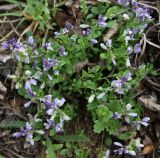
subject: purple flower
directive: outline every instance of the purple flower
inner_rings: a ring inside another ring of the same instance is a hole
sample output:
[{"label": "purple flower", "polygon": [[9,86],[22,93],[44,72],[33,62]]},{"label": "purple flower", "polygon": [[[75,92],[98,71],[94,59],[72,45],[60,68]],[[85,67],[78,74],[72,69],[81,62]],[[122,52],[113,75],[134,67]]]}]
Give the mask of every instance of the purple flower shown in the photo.
[{"label": "purple flower", "polygon": [[139,115],[136,113],[131,112],[126,115],[133,117],[137,117]]},{"label": "purple flower", "polygon": [[49,42],[44,44],[43,43],[43,48],[47,50],[52,50],[53,49],[51,43]]},{"label": "purple flower", "polygon": [[73,25],[71,23],[67,22],[64,29],[63,30],[63,34],[67,33],[71,30],[73,29]]},{"label": "purple flower", "polygon": [[25,87],[26,91],[27,90],[28,95],[32,96],[33,97],[37,96],[36,95],[36,93],[32,91],[31,85],[34,84],[32,85],[37,85],[37,81],[35,79],[31,79],[27,81],[26,80]]},{"label": "purple flower", "polygon": [[15,59],[16,61],[20,61],[20,59],[19,55],[15,55]]},{"label": "purple flower", "polygon": [[122,155],[124,151],[124,148],[118,148],[120,149],[114,150],[114,152],[115,154]]},{"label": "purple flower", "polygon": [[12,136],[17,138],[25,136],[26,138],[26,142],[32,144],[30,145],[34,145],[33,134],[32,128],[30,123],[29,125],[29,122],[26,122],[26,124],[24,128],[20,128],[20,132],[17,132],[13,134],[14,135]]},{"label": "purple flower", "polygon": [[137,7],[134,11],[135,11],[137,19],[140,21],[144,22],[144,21],[152,19],[151,18],[151,17],[148,9],[146,8]]},{"label": "purple flower", "polygon": [[44,57],[43,62],[43,70],[46,71],[50,69],[52,67],[58,65],[59,61],[56,59],[45,59]]},{"label": "purple flower", "polygon": [[118,4],[119,4],[125,7],[129,6],[130,2],[129,1],[131,0],[118,0]]},{"label": "purple flower", "polygon": [[60,121],[60,123],[58,123],[55,127],[56,132],[59,133],[57,132],[62,132],[63,130],[63,125]]},{"label": "purple flower", "polygon": [[89,36],[90,35],[92,30],[89,28],[85,29],[87,30],[83,30],[83,32],[82,32],[84,36]]},{"label": "purple flower", "polygon": [[141,125],[145,126],[145,127],[149,125],[149,123],[147,123],[151,120],[150,119],[149,117],[145,117],[140,121],[134,121],[134,124],[138,131],[139,130],[140,130]]},{"label": "purple flower", "polygon": [[134,52],[136,54],[142,53],[140,52],[142,51],[140,43],[137,43],[138,44],[135,44],[133,53]]},{"label": "purple flower", "polygon": [[135,8],[139,7],[138,6],[138,2],[135,0],[134,1],[132,0],[132,6]]},{"label": "purple flower", "polygon": [[123,145],[122,144],[118,142],[114,142],[114,145],[121,147],[123,147]]},{"label": "purple flower", "polygon": [[3,41],[5,42],[2,42],[2,47],[5,49],[9,49],[9,45],[7,41]]},{"label": "purple flower", "polygon": [[28,95],[32,96],[33,97],[37,96],[36,95],[36,93],[32,91],[32,89],[31,88],[27,88],[27,91]]},{"label": "purple flower", "polygon": [[68,55],[68,52],[66,52],[64,47],[62,45],[59,49],[59,55],[63,57]]},{"label": "purple flower", "polygon": [[93,45],[98,43],[99,42],[95,39],[92,39],[91,42]]},{"label": "purple flower", "polygon": [[116,93],[120,94],[124,94],[124,90],[126,82],[131,80],[131,74],[129,71],[126,76],[121,77],[121,79],[115,80],[114,79],[111,83],[111,87],[113,88]]},{"label": "purple flower", "polygon": [[70,31],[71,30],[73,29],[73,25],[71,23],[67,22],[66,23],[65,28]]},{"label": "purple flower", "polygon": [[40,100],[44,102],[44,103],[48,108],[49,109],[45,112],[49,115],[53,115],[57,108],[62,106],[64,104],[65,100],[64,98],[60,99],[56,98],[52,101],[52,95],[48,95],[46,96]]},{"label": "purple flower", "polygon": [[115,92],[119,94],[124,94],[124,90],[122,88],[122,84],[121,80],[113,80],[111,83],[111,87],[114,88]]},{"label": "purple flower", "polygon": [[30,106],[32,102],[30,101],[29,101],[25,103],[24,106],[26,108]]},{"label": "purple flower", "polygon": [[113,114],[113,118],[116,119],[120,119],[122,116],[120,113],[116,112]]},{"label": "purple flower", "polygon": [[17,42],[14,38],[12,38],[8,41],[2,42],[2,47],[5,49],[15,50],[16,49],[17,50],[21,48],[21,43]]},{"label": "purple flower", "polygon": [[28,39],[28,44],[32,46],[34,43],[34,41],[33,36],[29,36]]},{"label": "purple flower", "polygon": [[47,119],[47,123],[44,123],[45,128],[48,129],[49,129],[55,126],[54,121],[50,119]]},{"label": "purple flower", "polygon": [[33,65],[33,69],[34,68],[37,66],[38,62],[39,61],[34,61]]},{"label": "purple flower", "polygon": [[131,40],[134,40],[135,35],[138,33],[138,29],[134,28],[132,28],[132,29],[128,31],[128,33],[130,37]]},{"label": "purple flower", "polygon": [[98,17],[98,25],[103,28],[105,28],[107,26],[106,19],[108,19],[104,16],[100,15]]}]

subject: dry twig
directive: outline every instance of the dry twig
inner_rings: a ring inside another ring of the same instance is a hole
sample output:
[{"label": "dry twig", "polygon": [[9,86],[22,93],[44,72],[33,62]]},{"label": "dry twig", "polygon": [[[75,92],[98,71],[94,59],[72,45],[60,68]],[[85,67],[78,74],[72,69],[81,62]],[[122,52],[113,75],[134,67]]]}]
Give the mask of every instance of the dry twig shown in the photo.
[{"label": "dry twig", "polygon": [[17,4],[11,4],[7,5],[1,5],[0,7],[0,11],[3,11],[1,10],[5,11],[4,10],[7,11],[14,9],[18,7]]},{"label": "dry twig", "polygon": [[118,24],[113,27],[114,28],[109,29],[109,30],[103,37],[103,41],[106,42],[107,40],[112,38],[117,32],[119,28],[119,25]]}]

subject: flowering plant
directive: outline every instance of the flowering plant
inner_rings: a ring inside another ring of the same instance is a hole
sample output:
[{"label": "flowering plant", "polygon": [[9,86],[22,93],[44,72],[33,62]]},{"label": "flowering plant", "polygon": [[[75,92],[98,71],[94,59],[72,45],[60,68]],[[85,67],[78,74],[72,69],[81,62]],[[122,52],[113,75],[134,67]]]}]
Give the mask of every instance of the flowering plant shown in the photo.
[{"label": "flowering plant", "polygon": [[[104,131],[111,135],[115,135],[118,139],[130,141],[128,145],[124,146],[118,142],[114,142],[115,145],[121,147],[114,152],[121,155],[124,153],[136,156],[136,150],[143,146],[140,142],[135,133],[143,126],[147,126],[150,119],[145,116],[142,120],[140,116],[141,110],[140,105],[135,101],[133,96],[136,95],[136,88],[141,80],[152,70],[152,66],[143,64],[139,66],[132,64],[135,57],[142,53],[142,44],[140,40],[145,29],[152,19],[148,8],[141,7],[135,0],[118,0],[116,6],[108,2],[99,2],[97,7],[91,7],[88,11],[88,15],[79,27],[81,33],[75,32],[74,27],[71,23],[67,22],[65,27],[58,32],[53,33],[55,36],[49,39],[47,43],[41,44],[36,38],[29,36],[27,41],[21,42],[17,42],[13,39],[2,43],[3,48],[12,50],[16,61],[24,64],[22,76],[16,76],[16,88],[19,94],[25,97],[27,100],[23,107],[30,110],[33,115],[27,123],[25,127],[14,133],[14,137],[26,137],[26,141],[27,145],[33,145],[35,141],[39,141],[52,136],[65,130],[64,123],[75,117],[75,111],[81,105],[80,97],[86,102],[88,99],[87,107],[88,111],[92,114],[92,118],[94,123],[94,132],[97,133]],[[120,132],[121,125],[127,125],[128,130],[124,132]],[[103,8],[98,12],[98,8]]]}]

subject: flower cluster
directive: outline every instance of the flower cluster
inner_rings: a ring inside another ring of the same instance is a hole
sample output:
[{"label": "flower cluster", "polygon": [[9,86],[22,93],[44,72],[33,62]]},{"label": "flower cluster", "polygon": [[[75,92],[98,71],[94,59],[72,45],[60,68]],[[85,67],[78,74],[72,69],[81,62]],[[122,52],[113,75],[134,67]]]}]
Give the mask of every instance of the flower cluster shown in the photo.
[{"label": "flower cluster", "polygon": [[150,118],[149,117],[145,117],[141,120],[137,119],[139,120],[134,121],[130,118],[137,118],[138,114],[132,111],[132,107],[134,107],[129,103],[128,103],[125,108],[124,112],[122,113],[116,112],[113,114],[113,118],[116,119],[122,119],[124,117],[126,123],[130,124],[134,126],[134,129],[139,130],[140,130],[141,125],[145,126],[145,127],[149,125]]},{"label": "flower cluster", "polygon": [[68,22],[66,22],[66,24],[64,28],[63,28],[61,32],[54,32],[54,35],[57,36],[68,33],[74,28],[72,24]]},{"label": "flower cluster", "polygon": [[59,61],[56,59],[48,59],[50,58],[47,59],[43,58],[43,70],[46,71],[50,69],[52,67],[58,65]]},{"label": "flower cluster", "polygon": [[137,130],[140,130],[141,125],[145,126],[145,127],[149,125],[150,118],[149,117],[145,117],[140,121],[141,120],[135,121],[133,122]]},{"label": "flower cluster", "polygon": [[125,7],[129,6],[130,3],[129,0],[118,0],[118,3],[123,6]]},{"label": "flower cluster", "polygon": [[120,143],[118,142],[114,142],[114,146],[115,145],[121,148],[114,150],[115,153],[119,155],[126,154],[133,155],[131,156],[136,156],[136,152],[137,148],[139,151],[143,146],[144,148],[144,145],[140,143],[140,139],[138,138],[134,140],[132,140],[128,146],[124,146]]},{"label": "flower cluster", "polygon": [[25,127],[20,129],[20,131],[13,134],[14,137],[18,138],[22,137],[26,137],[26,142],[32,144],[30,145],[34,145],[33,134],[33,130],[31,124],[28,122],[27,121]]},{"label": "flower cluster", "polygon": [[15,51],[19,50],[21,47],[21,43],[16,41],[14,38],[11,38],[10,40],[2,42],[2,47],[5,49],[7,49]]},{"label": "flower cluster", "polygon": [[126,86],[126,82],[131,80],[132,79],[131,76],[132,75],[129,71],[128,74],[126,76],[122,77],[121,78],[117,80],[113,80],[111,83],[111,87],[113,88],[116,93],[120,94],[124,94],[125,86]]},{"label": "flower cluster", "polygon": [[66,100],[64,98],[60,99],[56,98],[53,100],[52,99],[52,95],[48,95],[41,99],[41,100],[46,106],[47,107],[46,114],[51,117],[50,118],[49,120],[48,118],[46,123],[44,123],[45,128],[47,129],[54,128],[57,133],[63,131],[63,125],[64,121],[68,121],[69,119],[69,117],[64,114],[60,117],[60,119],[59,123],[55,123],[54,118],[55,118],[57,113],[57,109],[62,106],[63,106]]},{"label": "flower cluster", "polygon": [[98,20],[98,25],[103,28],[105,28],[107,25],[106,20],[107,18],[105,16],[101,15],[99,15]]}]

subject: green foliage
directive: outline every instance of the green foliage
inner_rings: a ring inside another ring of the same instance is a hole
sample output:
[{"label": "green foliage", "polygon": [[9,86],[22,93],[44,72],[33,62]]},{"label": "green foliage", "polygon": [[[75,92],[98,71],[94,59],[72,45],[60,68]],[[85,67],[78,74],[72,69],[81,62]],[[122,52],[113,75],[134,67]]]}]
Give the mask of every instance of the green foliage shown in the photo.
[{"label": "green foliage", "polygon": [[[134,123],[141,123],[141,109],[139,103],[132,100],[137,93],[136,89],[140,82],[146,75],[151,74],[153,69],[152,65],[143,63],[139,67],[134,62],[139,54],[136,51],[135,47],[141,39],[144,25],[149,23],[149,21],[140,22],[131,6],[126,9],[122,6],[113,4],[108,2],[104,3],[99,3],[95,6],[87,6],[86,0],[81,0],[81,6],[83,17],[79,30],[81,31],[77,32],[68,24],[70,28],[62,28],[56,35],[49,38],[47,43],[41,43],[41,39],[34,39],[33,44],[29,44],[28,39],[22,43],[23,49],[15,53],[19,58],[19,62],[24,64],[24,69],[21,77],[16,78],[18,93],[31,101],[30,107],[26,107],[33,116],[30,120],[33,130],[35,142],[45,139],[42,135],[45,133],[47,148],[47,152],[48,158],[56,157],[54,150],[60,150],[60,154],[66,157],[75,157],[79,158],[88,156],[87,148],[80,146],[81,143],[88,142],[91,140],[84,135],[68,135],[67,124],[63,124],[72,119],[75,125],[75,116],[82,115],[80,118],[87,118],[86,113],[91,115],[90,123],[93,121],[93,132],[100,134],[105,132],[108,138],[112,138],[113,135],[119,139],[131,142],[131,147],[137,131]],[[41,24],[41,29],[45,30],[46,24],[50,23],[51,17],[51,12],[48,7],[48,1],[34,1],[28,0],[23,13],[30,15]],[[64,145],[60,144],[52,144],[51,140],[58,142],[68,142]],[[123,132],[120,127],[126,125],[127,131]],[[100,157],[104,157],[104,151],[102,148],[100,152]],[[108,139],[106,145],[112,145],[112,140]],[[133,28],[139,30],[132,36]],[[103,42],[104,35],[110,38]],[[64,132],[65,135],[58,135],[59,132]],[[66,101],[62,100],[59,99],[64,97]],[[129,49],[134,51],[129,53]],[[28,62],[25,61],[29,58]],[[102,13],[103,17],[100,16]]]},{"label": "green foliage", "polygon": [[55,140],[65,142],[88,142],[89,140],[89,138],[84,135],[67,135],[61,136],[63,135],[60,136],[56,135],[53,137],[51,137]]},{"label": "green foliage", "polygon": [[24,121],[18,121],[20,120],[16,121],[8,121],[6,120],[0,123],[0,128],[19,128],[24,127],[25,123]]},{"label": "green foliage", "polygon": [[47,139],[47,143],[46,141],[47,145],[47,158],[56,158],[56,154],[55,154],[53,146],[51,141],[48,137]]}]

